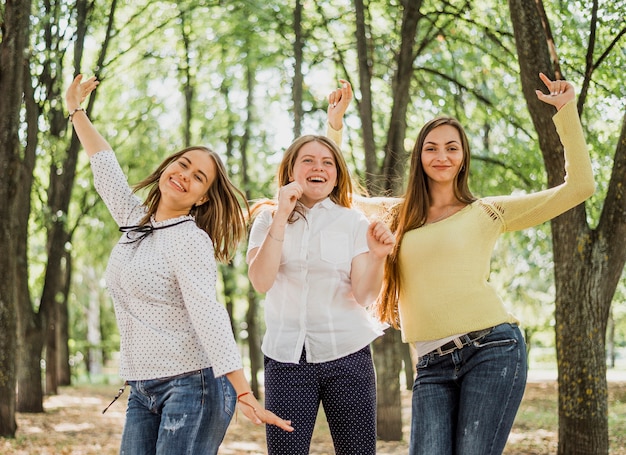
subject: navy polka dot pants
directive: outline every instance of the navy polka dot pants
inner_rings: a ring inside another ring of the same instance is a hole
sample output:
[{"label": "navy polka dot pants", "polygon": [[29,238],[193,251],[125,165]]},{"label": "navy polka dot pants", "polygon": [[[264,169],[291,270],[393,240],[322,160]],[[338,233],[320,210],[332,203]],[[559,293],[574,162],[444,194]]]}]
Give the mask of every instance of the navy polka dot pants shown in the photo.
[{"label": "navy polka dot pants", "polygon": [[376,453],[376,388],[375,375],[370,348],[367,346],[360,351],[336,360],[322,363],[307,363],[304,351],[298,364],[280,363],[265,356],[265,407],[281,417],[291,421],[295,431],[289,433],[269,424],[266,428],[268,455],[304,455],[308,454],[320,402],[323,406],[337,455],[367,455]]}]

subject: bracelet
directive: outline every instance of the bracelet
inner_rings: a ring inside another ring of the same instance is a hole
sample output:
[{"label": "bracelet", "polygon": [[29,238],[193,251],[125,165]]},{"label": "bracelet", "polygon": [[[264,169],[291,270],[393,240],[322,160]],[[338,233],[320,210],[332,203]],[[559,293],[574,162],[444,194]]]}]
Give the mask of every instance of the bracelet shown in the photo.
[{"label": "bracelet", "polygon": [[273,236],[269,230],[268,232],[268,236],[272,239],[278,242],[282,242],[285,240],[283,239],[279,239]]},{"label": "bracelet", "polygon": [[237,401],[239,402],[242,397],[248,395],[253,395],[255,394],[251,391],[247,391],[247,392],[242,393],[237,396]]},{"label": "bracelet", "polygon": [[70,122],[72,122],[74,114],[80,111],[86,112],[85,111],[85,109],[79,106],[71,111],[69,113],[68,117]]},{"label": "bracelet", "polygon": [[[254,396],[253,392],[252,391],[248,391],[243,393],[242,393],[237,396],[237,403],[241,403],[247,406],[252,409],[252,410],[256,415],[257,410],[254,406],[249,403],[239,400],[243,397],[247,395],[251,395]],[[237,423],[238,417],[238,408],[237,406],[236,421]]]}]

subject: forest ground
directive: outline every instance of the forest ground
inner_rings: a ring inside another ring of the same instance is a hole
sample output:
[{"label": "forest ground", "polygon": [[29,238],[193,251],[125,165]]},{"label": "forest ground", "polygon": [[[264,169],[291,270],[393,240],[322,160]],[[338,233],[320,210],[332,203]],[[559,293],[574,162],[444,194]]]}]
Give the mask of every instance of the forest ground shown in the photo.
[{"label": "forest ground", "polygon": [[[103,415],[102,410],[111,400],[118,388],[112,385],[83,385],[61,388],[58,395],[46,397],[44,405],[46,412],[42,414],[17,414],[18,431],[15,439],[0,439],[0,453],[7,455],[108,455],[117,454],[124,419],[125,403],[128,391]],[[540,455],[557,453],[557,385],[552,376],[531,375],[523,401],[505,451],[505,455]],[[626,455],[626,373],[609,380],[609,419],[611,455]],[[241,413],[237,422],[233,420],[220,450],[220,455],[264,455],[265,439],[263,427],[252,425]],[[407,453],[408,447],[411,391],[404,390],[402,394],[404,433],[403,441],[395,442],[378,441],[378,455],[391,455]],[[311,455],[334,454],[328,428],[321,412],[311,447]]]}]

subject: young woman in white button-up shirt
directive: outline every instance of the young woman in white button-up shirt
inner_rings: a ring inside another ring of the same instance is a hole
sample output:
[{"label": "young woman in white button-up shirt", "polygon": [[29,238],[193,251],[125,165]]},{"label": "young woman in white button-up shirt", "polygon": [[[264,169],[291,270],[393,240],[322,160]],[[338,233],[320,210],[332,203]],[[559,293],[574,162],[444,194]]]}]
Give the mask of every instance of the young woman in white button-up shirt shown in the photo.
[{"label": "young woman in white button-up shirt", "polygon": [[[376,450],[376,389],[374,372],[369,343],[383,332],[366,311],[366,307],[374,302],[381,288],[384,260],[394,246],[395,238],[385,224],[377,221],[369,223],[365,216],[351,207],[352,184],[346,163],[337,145],[327,137],[310,135],[298,138],[286,151],[279,166],[277,178],[279,189],[277,200],[263,205],[252,227],[248,249],[249,277],[256,290],[266,293],[265,306],[266,331],[262,346],[265,357],[265,401],[267,408],[280,415],[289,415],[296,430],[289,434],[266,427],[269,454],[308,454],[319,405],[323,405],[337,454],[374,454]],[[341,118],[351,97],[351,87],[345,82],[343,103],[330,109],[329,121],[333,129],[341,129],[341,124],[331,124]]]},{"label": "young woman in white button-up shirt", "polygon": [[120,451],[124,454],[149,453],[191,453],[216,454],[232,416],[236,402],[243,403],[242,412],[256,424],[267,423],[292,432],[290,423],[265,410],[256,400],[243,373],[241,360],[226,310],[217,300],[215,289],[217,274],[215,257],[227,261],[245,231],[245,220],[238,201],[239,191],[231,184],[219,156],[205,147],[190,147],[172,155],[133,189],[149,188],[146,201],[141,201],[129,186],[110,146],[94,127],[80,104],[99,84],[93,77],[84,82],[79,74],[67,90],[66,101],[75,132],[90,158],[95,186],[120,228],[124,233],[112,252],[107,269],[107,286],[113,298],[120,335],[120,374],[131,387]]}]

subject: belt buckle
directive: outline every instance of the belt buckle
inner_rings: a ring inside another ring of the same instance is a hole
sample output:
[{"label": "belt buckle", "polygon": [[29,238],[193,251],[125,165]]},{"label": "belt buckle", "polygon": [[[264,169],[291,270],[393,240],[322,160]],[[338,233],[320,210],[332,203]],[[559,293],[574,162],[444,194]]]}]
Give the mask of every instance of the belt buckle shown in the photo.
[{"label": "belt buckle", "polygon": [[442,355],[446,355],[455,351],[462,348],[465,345],[462,340],[458,337],[451,340],[454,344],[454,346],[448,349],[442,351],[442,347],[437,348],[436,352],[441,356]]}]

